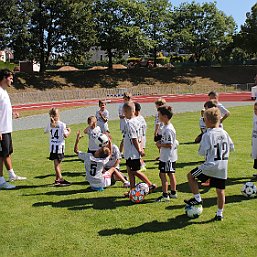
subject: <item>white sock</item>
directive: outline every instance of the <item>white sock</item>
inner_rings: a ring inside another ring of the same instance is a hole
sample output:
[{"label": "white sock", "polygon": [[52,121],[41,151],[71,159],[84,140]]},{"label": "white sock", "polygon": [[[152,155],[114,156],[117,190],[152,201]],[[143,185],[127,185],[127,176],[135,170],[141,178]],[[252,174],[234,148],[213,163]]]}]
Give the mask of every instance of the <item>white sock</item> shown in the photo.
[{"label": "white sock", "polygon": [[8,170],[9,176],[10,176],[14,177],[15,175],[15,173],[13,169],[9,169],[11,170]]},{"label": "white sock", "polygon": [[0,184],[2,184],[6,182],[5,178],[2,176],[0,176]]},{"label": "white sock", "polygon": [[197,201],[200,202],[202,201],[201,196],[199,193],[197,194],[194,195],[194,196]]},{"label": "white sock", "polygon": [[222,216],[223,214],[223,209],[218,209],[217,214],[216,212],[217,216]]}]

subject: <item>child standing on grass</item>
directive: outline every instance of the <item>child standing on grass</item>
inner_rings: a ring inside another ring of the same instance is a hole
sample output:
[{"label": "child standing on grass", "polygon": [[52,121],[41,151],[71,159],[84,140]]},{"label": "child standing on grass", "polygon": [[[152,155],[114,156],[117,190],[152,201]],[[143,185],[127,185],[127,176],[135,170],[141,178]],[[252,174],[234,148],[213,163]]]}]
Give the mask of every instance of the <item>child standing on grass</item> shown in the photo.
[{"label": "child standing on grass", "polygon": [[[144,182],[149,186],[150,191],[152,191],[158,187],[152,183],[145,174],[140,171],[141,165],[140,160],[143,155],[144,157],[144,151],[139,141],[139,136],[140,124],[135,114],[135,106],[134,102],[124,103],[123,109],[126,120],[124,132],[124,157],[126,161],[127,170],[130,182],[130,187],[132,190],[135,186],[135,177],[137,177]],[[125,194],[126,198],[129,194],[128,192]]]},{"label": "child standing on grass", "polygon": [[[160,172],[159,174],[162,184],[162,189],[163,193],[160,197],[155,200],[158,202],[165,202],[170,200],[170,198],[177,198],[176,187],[175,167],[177,159],[177,152],[176,147],[177,149],[176,133],[175,129],[170,121],[173,115],[172,108],[169,106],[162,106],[158,108],[159,117],[159,121],[163,123],[162,134],[161,140],[156,142],[156,146],[160,149],[159,168]],[[169,194],[168,187],[167,174],[170,181],[170,188],[171,190]]]},{"label": "child standing on grass", "polygon": [[221,115],[219,110],[216,106],[205,111],[204,114],[205,123],[207,128],[207,132],[203,136],[201,141],[198,153],[206,158],[204,163],[187,174],[189,184],[194,197],[188,200],[184,200],[185,203],[189,205],[202,205],[202,201],[198,186],[197,180],[204,182],[210,179],[210,186],[216,188],[218,209],[216,215],[214,219],[219,221],[223,220],[223,213],[225,202],[225,185],[227,177],[228,161],[230,151],[234,149],[234,145],[231,139],[226,131],[219,127],[219,124]]},{"label": "child standing on grass", "polygon": [[88,117],[88,126],[84,131],[85,134],[87,134],[89,139],[88,144],[88,151],[86,152],[94,154],[100,147],[97,144],[96,146],[95,140],[97,137],[101,132],[101,129],[98,125],[97,127],[97,120],[95,116],[92,116]]},{"label": "child standing on grass", "polygon": [[[144,118],[141,114],[141,105],[139,103],[135,102],[135,115],[137,118],[139,122],[140,126],[139,135],[139,140],[142,148],[145,152],[146,142],[146,132],[147,126],[146,122]],[[146,171],[145,163],[143,159],[141,157],[141,171]]]},{"label": "child standing on grass", "polygon": [[99,101],[99,108],[100,108],[97,112],[96,110],[97,126],[101,127],[100,128],[102,133],[109,133],[108,121],[109,117],[109,113],[107,109],[106,108],[106,103],[100,100]]},{"label": "child standing on grass", "polygon": [[[254,159],[254,163],[253,168],[256,169],[257,169],[257,102],[255,102],[254,105],[254,109],[253,122],[252,139],[252,158]],[[257,180],[257,174],[253,174],[253,179],[251,180]]]},{"label": "child standing on grass", "polygon": [[108,146],[109,147],[102,147],[97,150],[94,154],[90,153],[87,153],[79,151],[78,145],[81,138],[80,131],[78,131],[74,147],[74,151],[82,161],[83,159],[86,171],[86,178],[87,180],[90,184],[92,190],[97,191],[102,191],[107,187],[111,186],[111,181],[112,175],[114,175],[119,178],[118,179],[124,183],[124,186],[128,184],[129,182],[123,177],[121,173],[114,169],[106,171],[104,167],[109,161],[109,159],[111,155],[112,154],[110,149],[111,149],[110,142]]},{"label": "child standing on grass", "polygon": [[[155,116],[154,129],[154,142],[159,142],[157,141],[161,140],[162,134],[161,136],[161,132],[163,125],[163,124],[164,123],[160,122],[158,114],[158,108],[166,104],[166,100],[162,98],[159,98],[159,99],[155,101],[155,104],[157,112]],[[158,160],[159,160],[159,156],[158,158],[155,159]]]},{"label": "child standing on grass", "polygon": [[56,176],[56,178],[54,184],[56,186],[69,186],[71,183],[62,178],[61,169],[61,163],[64,158],[65,142],[65,138],[67,138],[70,134],[72,129],[68,128],[67,128],[66,124],[60,121],[60,117],[59,110],[55,108],[52,108],[49,112],[50,119],[50,123],[48,125],[45,130],[45,133],[50,133],[50,155],[49,159],[54,161],[54,165]]}]

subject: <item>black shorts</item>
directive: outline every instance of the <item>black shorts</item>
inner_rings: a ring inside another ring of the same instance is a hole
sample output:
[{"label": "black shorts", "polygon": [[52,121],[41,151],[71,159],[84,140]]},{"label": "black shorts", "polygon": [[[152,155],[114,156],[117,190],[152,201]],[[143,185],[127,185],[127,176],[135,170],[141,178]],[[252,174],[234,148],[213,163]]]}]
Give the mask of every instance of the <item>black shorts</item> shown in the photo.
[{"label": "black shorts", "polygon": [[257,159],[254,159],[254,163],[253,168],[256,169],[257,169]]},{"label": "black shorts", "polygon": [[130,159],[126,160],[126,166],[132,171],[139,171],[141,168],[141,164],[140,159],[132,159],[128,158]]},{"label": "black shorts", "polygon": [[13,152],[12,138],[11,133],[5,133],[7,134],[2,134],[2,141],[0,141],[0,157],[4,157],[5,158],[12,154]]},{"label": "black shorts", "polygon": [[64,158],[64,154],[62,153],[63,154],[54,153],[50,153],[49,160],[55,160],[62,161]]},{"label": "black shorts", "polygon": [[90,150],[88,149],[87,153],[91,153],[93,156],[95,154],[96,150]]},{"label": "black shorts", "polygon": [[154,136],[154,142],[157,142],[161,140],[162,136],[163,135],[156,135],[158,136]]},{"label": "black shorts", "polygon": [[173,162],[169,161],[165,162],[159,161],[159,169],[160,173],[175,173],[176,166],[176,162]]},{"label": "black shorts", "polygon": [[203,171],[197,167],[191,171],[192,176],[196,178],[202,182],[206,182],[209,178],[210,180],[210,187],[214,187],[220,189],[225,189],[226,181],[226,179],[222,179],[208,176],[202,173]]}]

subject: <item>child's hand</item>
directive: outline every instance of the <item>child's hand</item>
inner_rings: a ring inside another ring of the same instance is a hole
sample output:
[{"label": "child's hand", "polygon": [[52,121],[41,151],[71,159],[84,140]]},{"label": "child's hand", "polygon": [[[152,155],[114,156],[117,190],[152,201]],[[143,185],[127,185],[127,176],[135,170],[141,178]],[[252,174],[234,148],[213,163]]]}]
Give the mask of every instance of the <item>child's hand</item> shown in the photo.
[{"label": "child's hand", "polygon": [[145,156],[145,153],[143,148],[139,153],[140,153],[141,157]]},{"label": "child's hand", "polygon": [[79,129],[77,132],[77,140],[80,140],[83,136],[82,137]]},{"label": "child's hand", "polygon": [[157,141],[156,144],[157,148],[161,149],[159,148],[161,148],[161,144],[160,141]]}]

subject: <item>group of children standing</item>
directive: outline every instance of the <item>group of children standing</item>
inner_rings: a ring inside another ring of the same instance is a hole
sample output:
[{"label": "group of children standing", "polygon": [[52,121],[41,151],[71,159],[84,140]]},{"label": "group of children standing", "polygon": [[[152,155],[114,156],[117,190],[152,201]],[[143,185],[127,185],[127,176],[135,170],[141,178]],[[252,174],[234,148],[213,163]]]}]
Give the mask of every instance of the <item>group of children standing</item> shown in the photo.
[{"label": "group of children standing", "polygon": [[[120,129],[122,133],[122,140],[119,148],[112,143],[111,136],[108,126],[109,115],[104,102],[99,101],[99,109],[94,116],[88,117],[88,126],[83,132],[89,136],[88,150],[87,153],[79,151],[78,145],[81,138],[81,134],[78,130],[74,150],[80,159],[84,160],[87,179],[91,186],[92,190],[100,191],[118,181],[123,182],[124,187],[134,188],[136,183],[136,177],[148,185],[151,193],[158,187],[143,172],[145,168],[143,158],[145,154],[146,140],[146,130],[147,126],[144,118],[140,113],[141,108],[140,104],[133,102],[129,93],[125,93],[123,97],[124,102],[119,107]],[[217,220],[222,220],[225,201],[225,184],[227,177],[228,160],[230,151],[234,149],[234,144],[228,134],[223,128],[222,122],[231,114],[218,100],[218,94],[215,92],[209,92],[209,100],[204,104],[204,108],[201,112],[200,124],[201,134],[196,138],[195,142],[200,144],[198,153],[205,157],[205,161],[199,166],[189,172],[187,176],[190,187],[194,197],[184,202],[189,205],[202,205],[202,200],[199,192],[198,181],[199,181],[216,188],[218,209],[215,218]],[[158,99],[155,103],[157,111],[155,119],[154,140],[159,151],[159,174],[162,186],[162,195],[155,200],[158,202],[165,202],[177,197],[175,172],[176,168],[178,142],[176,138],[176,131],[171,122],[173,111],[171,106],[167,105],[164,99]],[[49,113],[51,118],[50,123],[45,132],[50,132],[50,159],[54,161],[56,176],[55,185],[58,186],[70,185],[70,183],[62,178],[60,170],[60,163],[64,156],[64,138],[68,137],[71,131],[66,125],[59,120],[59,111],[53,108]],[[109,141],[108,145],[101,147],[95,144],[95,139],[100,133],[104,133],[109,136]],[[122,155],[126,162],[128,178],[121,173],[119,167]],[[255,154],[255,165],[257,168],[257,154]],[[129,192],[126,192],[123,196],[128,197]],[[255,104],[255,111],[257,115],[257,104]],[[257,129],[254,129],[255,139]],[[167,189],[170,183],[170,191]]]}]

